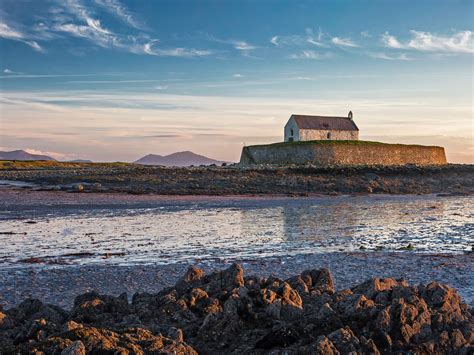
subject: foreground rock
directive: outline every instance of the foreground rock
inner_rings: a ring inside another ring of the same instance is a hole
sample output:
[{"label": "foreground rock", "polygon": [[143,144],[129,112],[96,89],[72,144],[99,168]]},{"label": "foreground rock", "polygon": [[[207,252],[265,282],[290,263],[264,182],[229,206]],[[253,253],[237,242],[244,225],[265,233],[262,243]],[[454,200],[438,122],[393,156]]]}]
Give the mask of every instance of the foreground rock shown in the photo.
[{"label": "foreground rock", "polygon": [[15,308],[0,311],[0,353],[71,354],[101,353],[108,354],[150,354],[169,353],[192,354],[198,353],[295,354],[313,353],[324,354],[434,353],[471,354],[474,350],[474,322],[471,310],[463,303],[455,290],[447,286],[434,282],[424,286],[409,286],[404,280],[384,279],[371,279],[351,289],[335,291],[332,277],[328,269],[310,270],[285,280],[272,277],[264,278],[253,276],[244,277],[243,269],[236,264],[225,270],[206,275],[202,270],[193,267],[172,287],[155,294],[135,294],[130,304],[125,294],[117,297],[89,293],[78,296],[71,311],[67,312],[56,306],[44,304],[38,300],[28,299]]}]

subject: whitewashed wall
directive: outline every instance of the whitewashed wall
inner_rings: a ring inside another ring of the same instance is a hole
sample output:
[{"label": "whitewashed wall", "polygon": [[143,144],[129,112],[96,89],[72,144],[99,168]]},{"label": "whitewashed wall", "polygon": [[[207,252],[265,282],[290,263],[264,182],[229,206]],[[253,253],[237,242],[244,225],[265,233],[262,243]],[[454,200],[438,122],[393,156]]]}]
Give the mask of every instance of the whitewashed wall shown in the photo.
[{"label": "whitewashed wall", "polygon": [[[342,131],[320,130],[313,130],[301,129],[299,132],[299,137],[301,141],[322,140],[359,140],[359,131]],[[330,133],[330,138],[328,138],[328,133]]]},{"label": "whitewashed wall", "polygon": [[293,128],[293,136],[292,136],[294,141],[299,141],[300,139],[300,131],[294,119],[290,118],[284,128],[284,141],[288,143],[290,136],[291,138],[291,131]]}]

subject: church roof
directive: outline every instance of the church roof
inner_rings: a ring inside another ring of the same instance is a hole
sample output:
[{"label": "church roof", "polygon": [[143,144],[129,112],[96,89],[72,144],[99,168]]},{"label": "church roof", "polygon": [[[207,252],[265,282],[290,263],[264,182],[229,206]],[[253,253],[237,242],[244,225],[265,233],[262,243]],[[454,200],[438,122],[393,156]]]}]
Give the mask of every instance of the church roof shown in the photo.
[{"label": "church roof", "polygon": [[296,115],[294,113],[289,119],[293,118],[300,129],[327,130],[336,130],[357,131],[359,130],[354,121],[346,117],[322,116]]}]

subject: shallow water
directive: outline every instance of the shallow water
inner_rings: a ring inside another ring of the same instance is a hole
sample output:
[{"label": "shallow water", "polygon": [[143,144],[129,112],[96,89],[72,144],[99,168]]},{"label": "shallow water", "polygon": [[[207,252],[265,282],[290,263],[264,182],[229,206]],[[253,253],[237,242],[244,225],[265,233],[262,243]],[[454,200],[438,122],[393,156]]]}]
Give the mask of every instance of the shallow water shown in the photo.
[{"label": "shallow water", "polygon": [[436,253],[460,253],[470,250],[474,244],[474,197],[396,196],[342,196],[306,198],[172,198],[143,200],[138,203],[130,201],[95,200],[91,203],[57,202],[22,204],[4,202],[0,207],[0,262],[4,267],[22,264],[29,258],[39,258],[48,265],[61,264],[124,264],[193,262],[198,260],[258,258],[266,256],[290,255],[339,251],[352,251],[401,250],[410,244],[414,249],[409,252]]}]

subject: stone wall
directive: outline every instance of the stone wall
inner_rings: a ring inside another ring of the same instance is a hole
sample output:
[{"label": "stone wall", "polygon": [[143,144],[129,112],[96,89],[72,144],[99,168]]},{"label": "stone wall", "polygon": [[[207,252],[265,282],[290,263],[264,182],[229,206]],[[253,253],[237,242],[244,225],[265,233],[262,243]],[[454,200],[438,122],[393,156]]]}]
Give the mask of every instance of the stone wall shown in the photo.
[{"label": "stone wall", "polygon": [[444,147],[413,145],[390,144],[371,142],[346,142],[340,141],[336,142],[322,141],[324,142],[288,143],[279,143],[267,145],[259,145],[244,147],[241,156],[240,164],[245,165],[263,164],[282,165],[310,163],[317,166],[324,166],[343,165],[352,166],[363,165],[396,166],[409,164],[420,165],[440,165],[447,164]]}]

